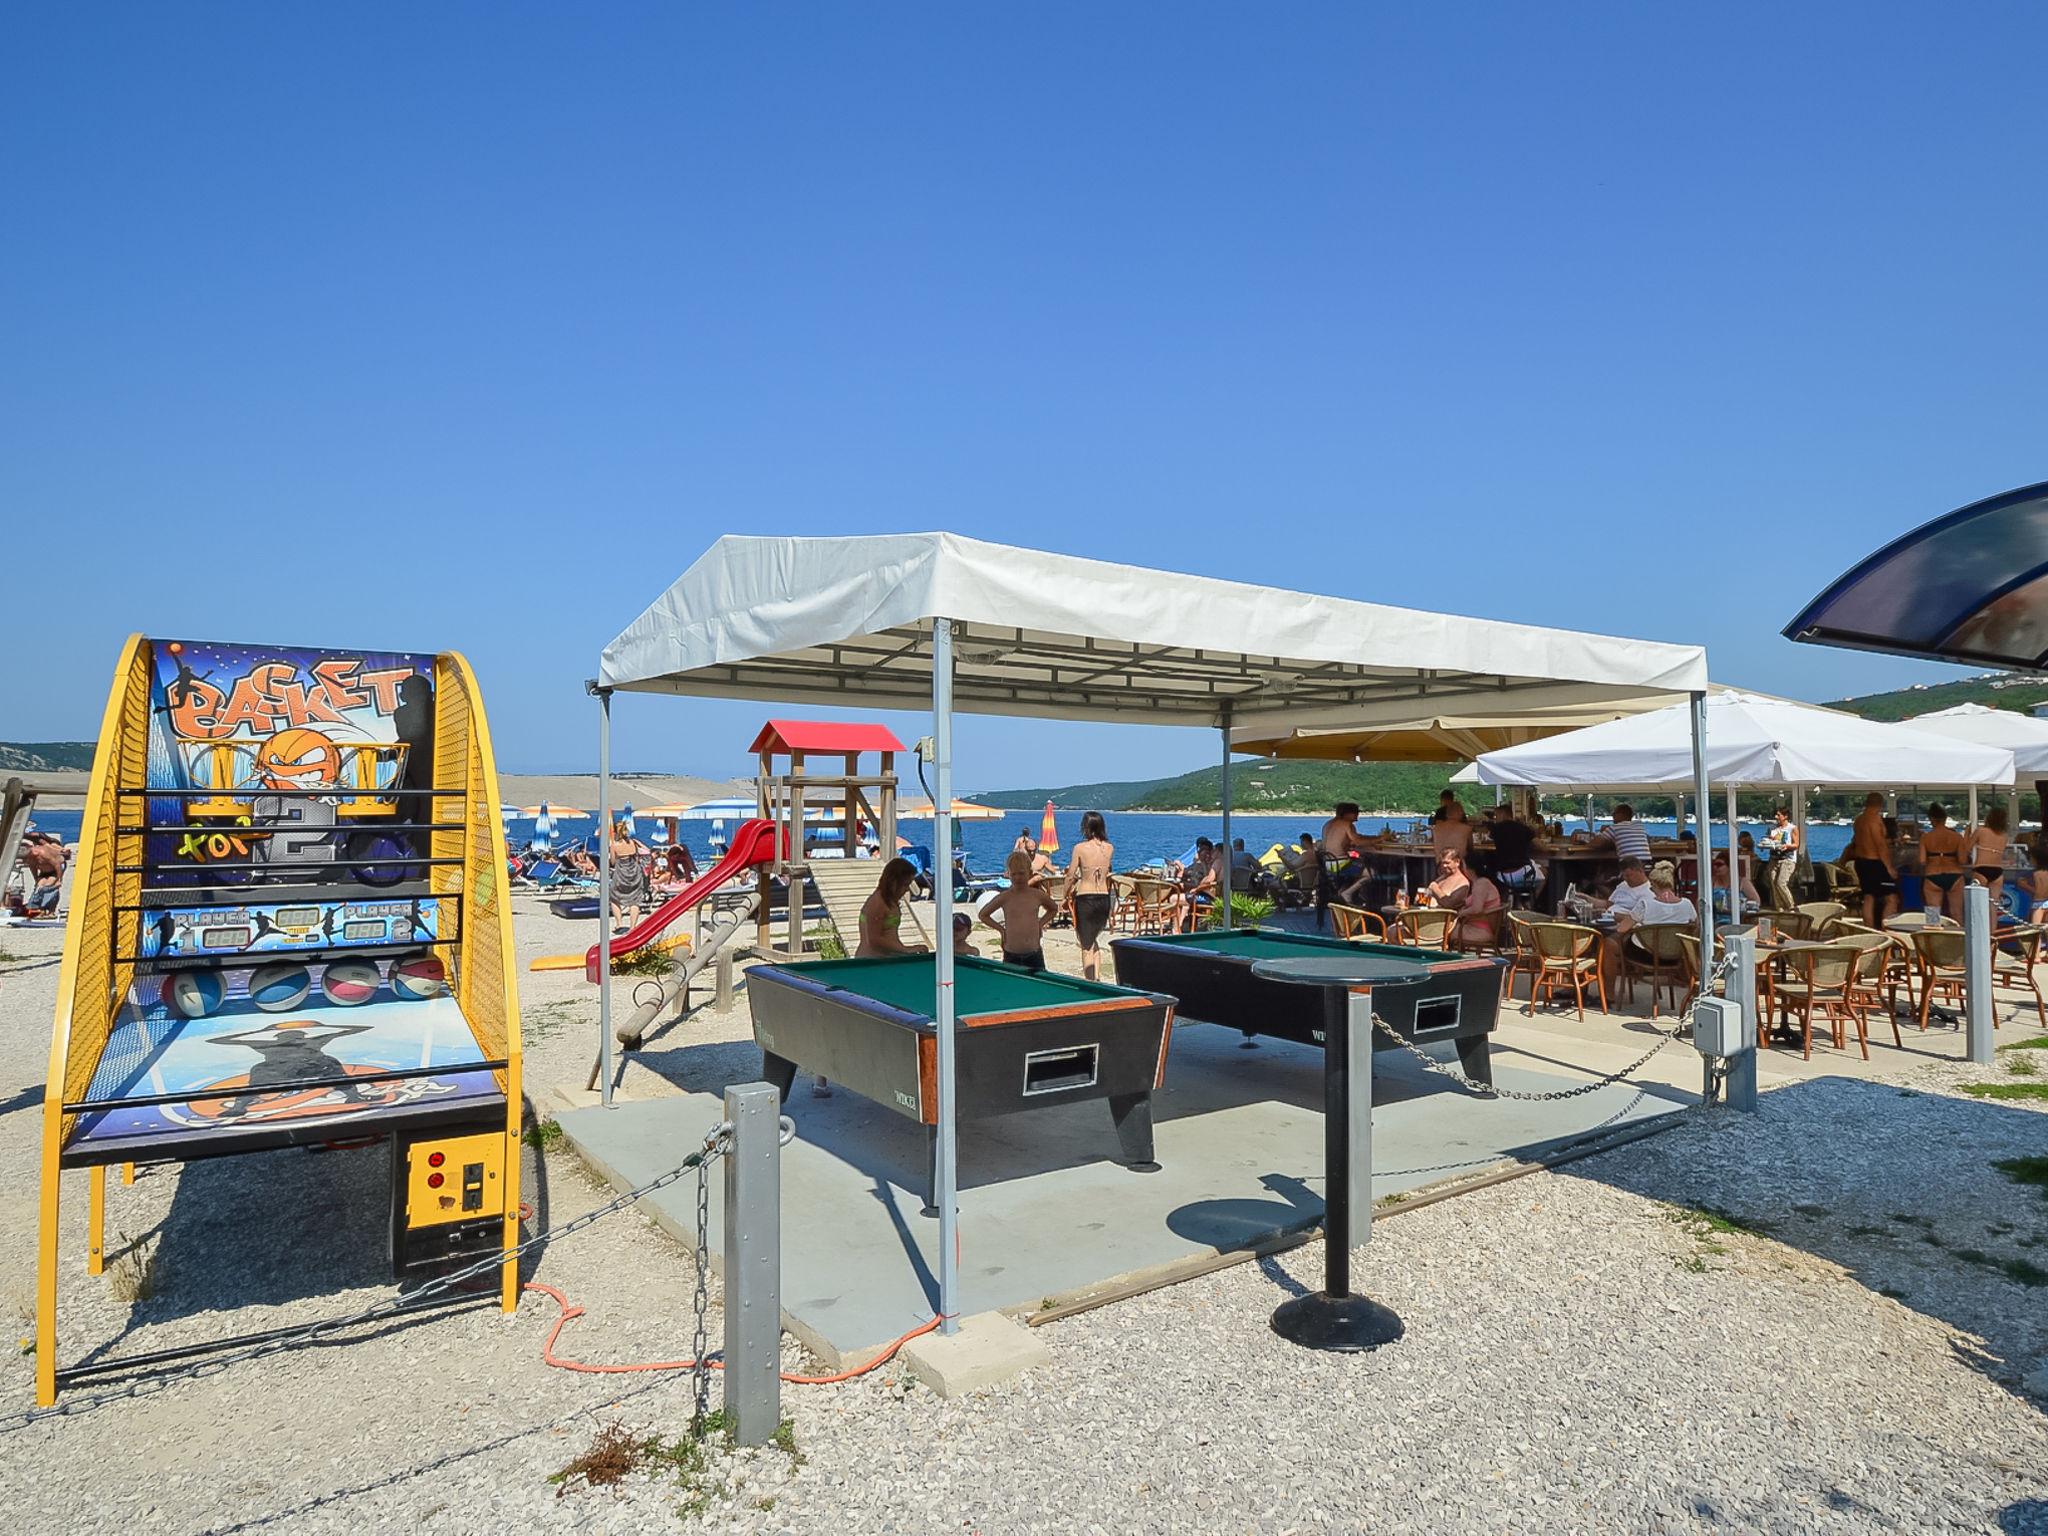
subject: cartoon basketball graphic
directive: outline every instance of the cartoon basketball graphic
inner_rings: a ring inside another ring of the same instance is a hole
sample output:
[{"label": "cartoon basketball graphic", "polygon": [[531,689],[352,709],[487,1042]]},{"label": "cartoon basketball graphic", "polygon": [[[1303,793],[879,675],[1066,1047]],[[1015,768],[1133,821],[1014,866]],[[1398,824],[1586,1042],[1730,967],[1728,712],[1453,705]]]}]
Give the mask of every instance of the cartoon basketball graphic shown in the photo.
[{"label": "cartoon basketball graphic", "polygon": [[268,788],[282,790],[302,790],[328,787],[339,783],[341,768],[341,753],[332,739],[322,732],[305,727],[292,727],[277,732],[262,743],[257,752],[256,766],[260,781]]},{"label": "cartoon basketball graphic", "polygon": [[399,997],[409,1000],[425,1000],[445,996],[448,991],[446,971],[442,961],[430,952],[419,951],[394,961],[390,968],[390,979],[393,990]]},{"label": "cartoon basketball graphic", "polygon": [[311,978],[306,966],[293,962],[274,962],[256,968],[249,977],[248,996],[258,1009],[271,1012],[289,1011],[303,1003],[310,989]]},{"label": "cartoon basketball graphic", "polygon": [[175,971],[164,978],[161,990],[163,1001],[175,1012],[186,1018],[195,1019],[206,1017],[219,1009],[225,997],[225,987],[218,972],[213,970]]},{"label": "cartoon basketball graphic", "polygon": [[324,967],[321,979],[321,990],[329,1001],[339,1006],[353,1006],[370,1000],[378,991],[381,981],[377,968],[372,962],[357,959],[332,961]]}]

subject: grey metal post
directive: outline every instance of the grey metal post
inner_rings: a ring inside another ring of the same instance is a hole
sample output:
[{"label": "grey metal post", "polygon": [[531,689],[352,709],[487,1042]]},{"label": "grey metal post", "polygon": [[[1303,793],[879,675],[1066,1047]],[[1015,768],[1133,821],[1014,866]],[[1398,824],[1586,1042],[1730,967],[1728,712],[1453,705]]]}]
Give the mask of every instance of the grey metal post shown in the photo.
[{"label": "grey metal post", "polygon": [[1735,1109],[1754,1113],[1757,1107],[1759,1000],[1756,994],[1756,939],[1753,930],[1728,935],[1728,952],[1734,963],[1727,980],[1727,995],[1740,1003],[1742,1021],[1739,1052],[1727,1062],[1725,1082],[1728,1106]]},{"label": "grey metal post", "polygon": [[598,920],[599,950],[601,1101],[606,1108],[613,1104],[613,1037],[611,1014],[612,861],[610,851],[610,689],[598,688],[597,692],[600,708],[598,802],[600,885]]},{"label": "grey metal post", "polygon": [[1231,838],[1231,709],[1226,705],[1222,710],[1220,723],[1223,749],[1221,767],[1220,791],[1222,828],[1221,871],[1218,882],[1221,924],[1226,929],[1232,924],[1232,904],[1233,852]]},{"label": "grey metal post", "polygon": [[1346,1020],[1348,1063],[1346,1104],[1349,1188],[1353,1216],[1348,1240],[1355,1247],[1371,1241],[1374,1203],[1372,1189],[1372,1117],[1374,1045],[1372,1020],[1373,1004],[1370,990],[1353,990],[1349,993]]},{"label": "grey metal post", "polygon": [[955,1048],[956,1002],[954,984],[952,862],[951,858],[953,626],[948,618],[932,620],[932,683],[934,758],[934,834],[941,870],[935,883],[936,1069],[936,1150],[932,1197],[939,1209],[938,1263],[940,1331],[948,1335],[958,1330]]},{"label": "grey metal post", "polygon": [[723,1111],[734,1132],[724,1163],[723,1210],[724,1233],[723,1268],[724,1367],[723,1404],[740,1445],[761,1445],[772,1439],[780,1425],[780,1257],[779,1094],[770,1083],[753,1083],[726,1088]]},{"label": "grey metal post", "polygon": [[1967,1038],[1969,1058],[1973,1063],[1987,1065],[1993,1061],[1992,918],[1989,888],[1972,883],[1964,892],[1963,912]]},{"label": "grey metal post", "polygon": [[[1714,951],[1715,927],[1711,896],[1711,850],[1708,844],[1712,800],[1707,770],[1706,740],[1707,732],[1707,694],[1701,691],[1691,694],[1691,741],[1693,765],[1693,793],[1697,807],[1699,838],[1698,857],[1701,862],[1700,888],[1708,897],[1698,903],[1697,912],[1700,928],[1701,963],[1704,970],[1711,962]],[[1709,1060],[1703,1057],[1703,1099],[1710,1097],[1713,1068]],[[1731,845],[1730,856],[1732,874],[1734,849]]]}]

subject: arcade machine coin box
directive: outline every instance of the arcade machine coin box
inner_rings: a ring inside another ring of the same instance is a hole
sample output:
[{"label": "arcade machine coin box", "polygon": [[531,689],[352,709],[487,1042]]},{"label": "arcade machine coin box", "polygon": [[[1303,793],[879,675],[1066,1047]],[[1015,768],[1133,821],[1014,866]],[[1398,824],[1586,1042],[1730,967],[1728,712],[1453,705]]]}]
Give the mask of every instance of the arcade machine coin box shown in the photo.
[{"label": "arcade machine coin box", "polygon": [[404,1143],[401,1158],[394,1160],[393,1259],[397,1275],[460,1257],[480,1257],[499,1250],[504,1210],[504,1164],[506,1137],[496,1132],[423,1139]]}]

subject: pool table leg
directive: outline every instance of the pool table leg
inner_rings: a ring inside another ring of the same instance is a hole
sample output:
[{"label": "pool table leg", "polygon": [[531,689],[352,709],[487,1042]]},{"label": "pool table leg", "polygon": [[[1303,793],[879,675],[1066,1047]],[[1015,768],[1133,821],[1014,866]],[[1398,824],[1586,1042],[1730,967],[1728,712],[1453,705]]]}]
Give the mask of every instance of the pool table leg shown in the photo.
[{"label": "pool table leg", "polygon": [[1154,1159],[1154,1136],[1149,1091],[1136,1094],[1110,1096],[1108,1102],[1126,1163],[1133,1171],[1146,1172],[1159,1171],[1160,1166]]},{"label": "pool table leg", "polygon": [[1483,1035],[1458,1039],[1456,1045],[1464,1075],[1472,1081],[1490,1086],[1493,1082],[1490,1060],[1490,1036]]},{"label": "pool table leg", "polygon": [[925,1125],[926,1139],[926,1179],[925,1202],[920,1214],[927,1218],[936,1218],[940,1213],[936,1201],[939,1129],[936,1124]]},{"label": "pool table leg", "polygon": [[798,1068],[796,1063],[764,1049],[763,1054],[763,1077],[777,1089],[780,1103],[786,1103],[792,1088]]}]

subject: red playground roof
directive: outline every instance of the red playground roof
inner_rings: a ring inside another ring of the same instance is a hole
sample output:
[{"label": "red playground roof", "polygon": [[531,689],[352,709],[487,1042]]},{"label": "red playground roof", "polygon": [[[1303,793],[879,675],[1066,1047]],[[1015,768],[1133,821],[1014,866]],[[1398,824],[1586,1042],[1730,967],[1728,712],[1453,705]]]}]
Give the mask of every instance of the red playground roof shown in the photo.
[{"label": "red playground roof", "polygon": [[757,753],[819,752],[824,753],[902,752],[909,750],[886,727],[876,724],[845,724],[790,720],[769,720],[748,750]]}]

